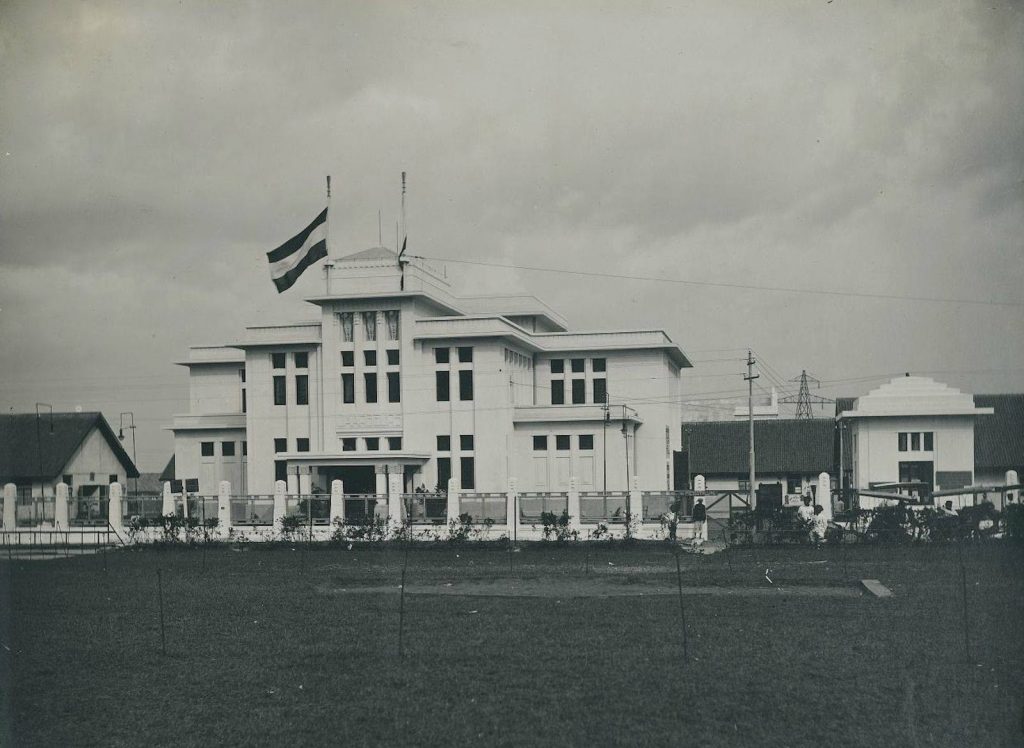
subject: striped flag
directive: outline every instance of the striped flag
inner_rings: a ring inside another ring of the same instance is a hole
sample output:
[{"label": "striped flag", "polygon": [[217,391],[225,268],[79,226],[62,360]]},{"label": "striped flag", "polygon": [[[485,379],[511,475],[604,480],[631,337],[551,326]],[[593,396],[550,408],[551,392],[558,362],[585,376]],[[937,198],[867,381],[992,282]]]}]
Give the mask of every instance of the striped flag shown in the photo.
[{"label": "striped flag", "polygon": [[279,293],[290,288],[307,267],[326,256],[327,218],[328,210],[326,207],[303,231],[271,252],[267,253],[272,279]]}]

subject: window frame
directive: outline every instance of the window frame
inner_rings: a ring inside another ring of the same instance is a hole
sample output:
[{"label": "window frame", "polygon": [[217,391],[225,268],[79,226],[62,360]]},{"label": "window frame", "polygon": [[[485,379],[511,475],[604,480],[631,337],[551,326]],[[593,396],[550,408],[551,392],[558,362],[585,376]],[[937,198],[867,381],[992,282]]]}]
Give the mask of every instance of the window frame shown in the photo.
[{"label": "window frame", "polygon": [[305,374],[295,376],[296,400],[296,405],[309,405],[309,376]]},{"label": "window frame", "polygon": [[474,401],[474,378],[472,369],[461,369],[458,371],[459,391],[459,400],[463,402]]},{"label": "window frame", "polygon": [[450,371],[446,370],[437,370],[435,373],[435,394],[437,402],[451,402],[451,392]]},{"label": "window frame", "polygon": [[285,375],[273,375],[273,402],[275,406],[280,406],[287,405],[287,379]]}]

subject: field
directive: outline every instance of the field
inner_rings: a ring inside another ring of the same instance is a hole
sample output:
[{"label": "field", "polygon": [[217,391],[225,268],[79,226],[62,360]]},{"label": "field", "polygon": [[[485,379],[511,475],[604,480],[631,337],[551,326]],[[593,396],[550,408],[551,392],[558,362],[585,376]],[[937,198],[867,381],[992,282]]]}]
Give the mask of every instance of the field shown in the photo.
[{"label": "field", "polygon": [[[752,548],[681,557],[682,612],[674,556],[666,544],[573,546],[533,545],[515,553],[485,545],[388,546],[363,548],[290,546],[124,551],[59,560],[0,562],[2,593],[0,744],[22,746],[99,745],[319,744],[510,745],[1020,745],[1024,739],[1024,555],[1020,548],[992,543],[957,546]],[[895,593],[890,599],[860,593],[857,579],[877,578]],[[166,653],[161,644],[161,585]],[[407,595],[398,594],[405,563]],[[399,610],[404,618],[399,656]]]}]

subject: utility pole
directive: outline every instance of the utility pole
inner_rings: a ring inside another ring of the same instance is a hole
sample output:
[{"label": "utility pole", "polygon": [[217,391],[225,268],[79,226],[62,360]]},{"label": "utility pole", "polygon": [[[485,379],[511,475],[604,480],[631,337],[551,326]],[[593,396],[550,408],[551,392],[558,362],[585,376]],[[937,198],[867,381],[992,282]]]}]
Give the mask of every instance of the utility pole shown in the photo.
[{"label": "utility pole", "polygon": [[610,412],[607,388],[604,394],[603,413],[603,456],[602,460],[603,472],[603,492],[607,500],[607,427],[610,420]]},{"label": "utility pole", "polygon": [[624,438],[625,448],[626,487],[626,491],[629,492],[630,488],[629,461],[629,442],[627,424],[627,406],[623,404],[622,427],[622,434]]},{"label": "utility pole", "polygon": [[760,377],[753,373],[753,367],[756,362],[752,356],[752,352],[748,348],[747,367],[747,373],[744,378],[748,383],[748,412],[749,434],[749,476],[748,497],[749,505],[753,510],[755,491],[754,487],[755,477],[755,460],[753,414],[752,392],[753,386],[753,380]]}]

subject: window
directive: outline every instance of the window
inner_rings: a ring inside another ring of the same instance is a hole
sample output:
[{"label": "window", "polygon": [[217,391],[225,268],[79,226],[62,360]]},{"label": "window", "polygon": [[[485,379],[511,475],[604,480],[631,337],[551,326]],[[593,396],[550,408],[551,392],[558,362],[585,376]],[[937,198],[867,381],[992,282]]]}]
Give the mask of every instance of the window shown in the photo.
[{"label": "window", "polygon": [[246,414],[247,410],[247,391],[244,387],[241,391],[241,412]]},{"label": "window", "polygon": [[434,348],[435,362],[438,364],[446,364],[450,362],[449,349],[447,348]]},{"label": "window", "polygon": [[366,437],[365,440],[366,451],[378,451],[380,446],[379,441],[380,443],[379,437]]},{"label": "window", "polygon": [[342,338],[344,342],[353,342],[354,338],[353,330],[354,316],[353,312],[345,312],[338,315],[342,331]]},{"label": "window", "polygon": [[565,403],[564,380],[551,380],[551,405],[562,405]]},{"label": "window", "polygon": [[596,373],[597,372],[606,372],[606,358],[596,358],[592,360],[592,371]]},{"label": "window", "polygon": [[273,376],[273,389],[274,405],[286,405],[286,380],[285,376]]},{"label": "window", "polygon": [[285,368],[286,364],[286,357],[285,353],[271,353],[272,363],[272,367],[275,369],[281,369]]},{"label": "window", "polygon": [[581,434],[578,438],[579,450],[594,450],[594,436],[591,434]]},{"label": "window", "polygon": [[296,391],[296,403],[300,405],[308,405],[309,400],[308,395],[308,375],[298,375],[295,377]]},{"label": "window", "polygon": [[904,432],[900,432],[898,435],[898,447],[899,451],[907,451],[908,447],[908,433]]},{"label": "window", "polygon": [[923,437],[923,449],[926,451],[933,451],[933,444],[934,440],[933,436],[933,432],[924,432]]},{"label": "window", "polygon": [[275,481],[287,481],[287,461],[274,461],[275,471]]},{"label": "window", "polygon": [[399,339],[399,310],[390,310],[384,312],[385,321],[386,323],[388,340],[395,341]]},{"label": "window", "polygon": [[459,370],[459,398],[463,401],[470,401],[474,399],[473,386],[473,370]]},{"label": "window", "polygon": [[64,474],[61,481],[70,487],[73,483],[73,474]]},{"label": "window", "polygon": [[294,355],[294,362],[295,368],[302,369],[308,368],[308,352],[295,352]]},{"label": "window", "polygon": [[462,489],[467,489],[471,490],[475,489],[475,461],[473,456],[464,456],[460,458],[460,484]]},{"label": "window", "polygon": [[534,435],[533,438],[533,447],[534,451],[546,451],[548,447],[547,435]]},{"label": "window", "polygon": [[791,476],[787,476],[787,494],[794,495],[802,493],[802,480],[800,476]]},{"label": "window", "polygon": [[232,457],[236,455],[235,444],[233,441],[225,441],[221,443],[222,451],[222,456],[228,457]]},{"label": "window", "polygon": [[377,365],[377,352],[374,350],[364,350],[364,362],[367,367],[373,367]]},{"label": "window", "polygon": [[473,451],[474,447],[474,435],[460,435],[460,449],[463,451]]},{"label": "window", "polygon": [[605,404],[607,396],[606,380],[602,378],[593,380],[593,402],[596,404]]},{"label": "window", "polygon": [[364,339],[367,341],[376,341],[376,312],[363,312],[361,316],[364,329]]},{"label": "window", "polygon": [[919,432],[912,432],[910,436],[911,436],[911,451],[920,451],[921,443],[921,436]]},{"label": "window", "polygon": [[365,401],[368,403],[375,403],[378,401],[377,394],[377,375],[374,373],[364,373],[365,395]]},{"label": "window", "polygon": [[450,435],[437,435],[436,439],[436,443],[437,451],[441,452],[445,452],[450,451]]},{"label": "window", "polygon": [[355,402],[354,381],[354,374],[350,373],[344,373],[340,376],[342,377],[343,403],[350,404]]},{"label": "window", "polygon": [[274,452],[276,453],[287,452],[287,438],[274,438]]},{"label": "window", "polygon": [[386,351],[387,361],[388,366],[395,366],[399,365],[400,361],[400,353],[398,349],[389,349]]},{"label": "window", "polygon": [[342,451],[347,452],[356,451],[356,438],[352,437],[342,438]]},{"label": "window", "polygon": [[460,347],[457,349],[458,353],[458,361],[463,363],[472,362],[473,360],[473,347]]},{"label": "window", "polygon": [[401,451],[402,447],[402,437],[387,437],[388,447],[390,451]]},{"label": "window", "polygon": [[243,440],[242,443],[242,448],[241,450],[242,456],[247,456],[247,441]]},{"label": "window", "polygon": [[585,398],[586,390],[586,379],[572,379],[572,404],[584,404],[586,400]]},{"label": "window", "polygon": [[113,483],[118,482],[118,475],[116,474],[108,474],[108,483]]},{"label": "window", "polygon": [[436,398],[438,402],[446,402],[450,400],[450,375],[448,371],[436,371]]},{"label": "window", "polygon": [[550,369],[551,373],[564,373],[564,360],[560,359],[552,359],[550,362]]},{"label": "window", "polygon": [[437,460],[438,484],[438,489],[442,491],[447,490],[447,485],[452,475],[451,468],[451,459],[448,457],[438,457]]},{"label": "window", "polygon": [[742,476],[738,478],[738,491],[744,493],[748,493],[750,489],[750,485],[749,476]]},{"label": "window", "polygon": [[296,438],[296,452],[310,452],[310,442],[308,438]]},{"label": "window", "polygon": [[585,368],[585,359],[579,358],[571,359],[571,371],[574,373],[580,373],[584,372]]},{"label": "window", "polygon": [[555,439],[556,449],[561,451],[570,450],[570,435],[556,435]]},{"label": "window", "polygon": [[393,403],[401,402],[401,397],[400,376],[399,372],[387,372],[388,396],[388,402]]},{"label": "window", "polygon": [[239,370],[240,380],[243,385],[246,381],[246,372],[245,368],[243,368]]},{"label": "window", "polygon": [[214,456],[214,442],[210,441],[201,442],[201,456],[207,457]]},{"label": "window", "polygon": [[342,351],[341,353],[342,367],[354,367],[354,351]]}]

